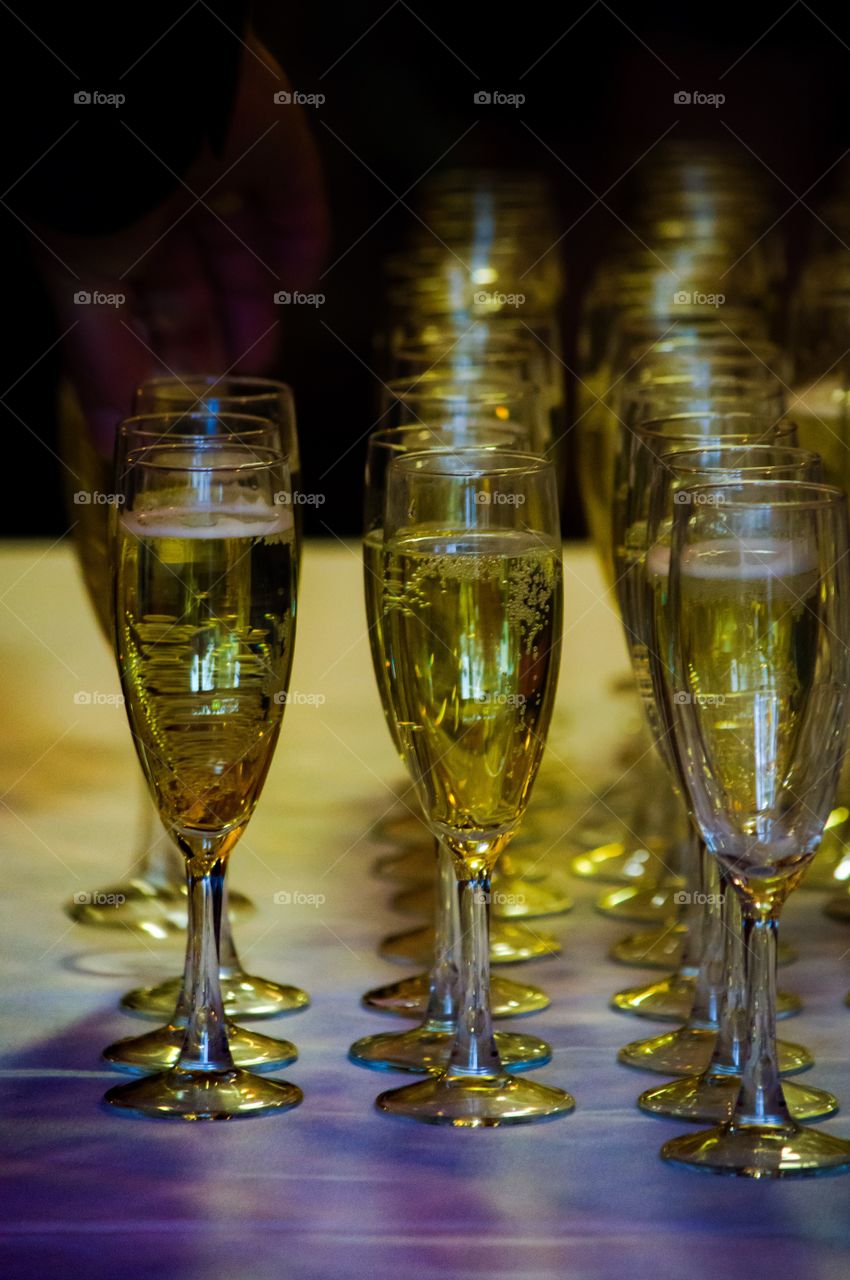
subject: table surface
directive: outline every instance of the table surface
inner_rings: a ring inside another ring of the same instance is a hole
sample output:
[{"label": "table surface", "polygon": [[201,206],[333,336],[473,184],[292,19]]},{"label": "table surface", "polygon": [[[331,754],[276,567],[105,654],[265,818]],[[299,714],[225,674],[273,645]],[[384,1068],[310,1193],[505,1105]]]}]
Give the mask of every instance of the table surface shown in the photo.
[{"label": "table surface", "polygon": [[[96,630],[67,545],[9,544],[0,553],[0,838],[6,871],[0,901],[5,947],[0,1062],[3,1193],[0,1197],[0,1258],[5,1276],[155,1277],[194,1280],[385,1276],[504,1280],[751,1276],[769,1272],[815,1280],[848,1276],[850,1176],[770,1185],[671,1170],[657,1158],[661,1143],[684,1126],[638,1113],[634,1097],[654,1079],[617,1065],[614,1053],[623,1042],[664,1028],[609,1011],[612,991],[652,975],[618,968],[605,958],[609,945],[626,930],[591,910],[597,889],[573,879],[575,911],[544,924],[564,942],[563,956],[523,967],[522,976],[547,987],[554,1004],[524,1025],[553,1044],[554,1058],[537,1076],[575,1094],[576,1112],[549,1124],[460,1132],[394,1120],[372,1110],[373,1097],[395,1077],[358,1069],[345,1058],[351,1040],[396,1024],[358,1006],[363,990],[405,973],[378,958],[379,938],[416,923],[390,909],[394,886],[370,874],[375,858],[394,851],[388,823],[411,801],[382,719],[371,673],[357,547],[328,542],[306,548],[293,686],[296,692],[258,811],[234,858],[234,883],[252,896],[259,910],[237,926],[241,954],[251,970],[307,987],[313,1006],[291,1018],[251,1025],[296,1039],[301,1058],[284,1074],[304,1088],[305,1101],[293,1112],[225,1125],[133,1120],[104,1110],[100,1096],[117,1079],[98,1058],[107,1042],[150,1026],[118,1012],[117,999],[128,987],[178,971],[179,944],[155,946],[123,931],[83,929],[63,915],[62,901],[119,880],[131,862],[139,781],[123,710],[101,696],[119,691],[113,662]],[[564,868],[575,849],[574,820],[617,775],[614,760],[636,710],[612,685],[626,670],[625,650],[590,553],[580,546],[566,552],[566,635],[556,717],[529,822],[552,868]],[[786,933],[802,951],[784,982],[806,1000],[792,1036],[813,1048],[818,1064],[808,1078],[850,1102],[848,930],[821,916],[822,896],[801,891],[788,905]],[[320,905],[274,903],[279,891],[324,898]],[[823,1127],[850,1137],[850,1111]]]}]

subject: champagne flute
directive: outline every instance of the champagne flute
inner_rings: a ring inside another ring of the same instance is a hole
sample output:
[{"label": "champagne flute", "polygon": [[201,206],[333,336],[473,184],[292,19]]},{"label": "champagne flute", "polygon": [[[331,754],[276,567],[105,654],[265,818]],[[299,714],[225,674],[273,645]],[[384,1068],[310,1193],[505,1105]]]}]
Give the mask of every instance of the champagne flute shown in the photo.
[{"label": "champagne flute", "polygon": [[850,1171],[850,1143],[797,1123],[789,1112],[778,1070],[775,1031],[776,940],[781,907],[812,859],[833,801],[846,741],[850,694],[850,552],[846,495],[840,489],[798,481],[755,480],[687,489],[692,501],[676,505],[670,554],[670,626],[674,677],[673,728],[694,814],[708,848],[738,896],[743,916],[749,1029],[739,1093],[731,1119],[716,1127],[667,1141],[660,1154],[671,1163],[714,1172],[766,1179]]},{"label": "champagne flute", "polygon": [[[106,1103],[139,1115],[190,1119],[220,1119],[288,1109],[302,1100],[301,1090],[288,1083],[268,1080],[237,1066],[231,1052],[219,981],[218,933],[221,915],[223,866],[247,826],[262,789],[280,729],[292,660],[297,573],[291,508],[279,502],[292,489],[283,453],[215,438],[145,446],[129,454],[123,464],[122,507],[114,522],[116,651],[129,723],[144,774],[161,815],[185,857],[190,886],[183,1036],[175,1063],[167,1069],[108,1091]],[[293,1060],[295,1046],[285,1045],[280,1059]]]},{"label": "champagne flute", "polygon": [[[268,444],[283,450],[290,460],[290,477],[295,494],[301,481],[294,404],[291,390],[286,384],[267,379],[240,376],[188,375],[184,379],[173,376],[151,378],[135,391],[136,418],[130,419],[127,430],[161,431],[170,435],[221,434],[237,429],[244,416],[263,419],[272,432]],[[302,989],[246,972],[241,963],[233,936],[231,913],[250,905],[243,895],[230,890],[225,863],[224,899],[220,940],[220,979],[227,1014],[237,1017],[264,1018],[296,1011],[309,1005],[309,996]],[[156,1018],[169,1017],[181,995],[182,977],[174,977],[150,987],[133,989],[122,998],[122,1007],[139,1014]],[[300,566],[300,505],[294,502],[296,550]]]},{"label": "champagne flute", "polygon": [[382,628],[389,665],[390,695],[401,745],[432,831],[450,850],[457,882],[461,922],[460,994],[457,1030],[448,1064],[439,1076],[379,1095],[378,1109],[421,1121],[473,1127],[525,1122],[566,1114],[575,1103],[564,1091],[505,1073],[494,1038],[489,1003],[489,949],[487,932],[492,868],[521,821],[539,765],[554,701],[561,641],[562,573],[556,482],[553,465],[534,455],[487,449],[402,455],[389,464],[383,554]]},{"label": "champagne flute", "polygon": [[[422,1026],[400,1034],[365,1037],[352,1046],[349,1057],[363,1065],[416,1069],[442,1065],[451,1045],[456,1020],[457,928],[454,873],[449,849],[437,839],[435,846],[437,864],[433,964],[429,972],[368,991],[361,1002],[382,1011],[422,1016]],[[454,447],[459,439],[467,447],[474,445],[505,449],[528,448],[526,429],[504,424],[495,427],[488,423],[477,427],[468,425],[461,434],[433,424],[374,432],[369,440],[364,495],[364,579],[366,608],[373,665],[388,729],[401,759],[404,755],[391,702],[388,663],[382,624],[383,532],[387,474],[392,460],[406,453]],[[534,1012],[548,1007],[550,1000],[540,988],[499,978],[492,984],[495,1016],[504,1017]],[[502,1043],[511,1060],[526,1061],[532,1052],[545,1059],[549,1049],[540,1041],[513,1039]]]},{"label": "champagne flute", "polygon": [[[670,629],[668,616],[670,532],[675,504],[689,499],[691,487],[704,482],[714,484],[748,480],[806,480],[818,482],[823,478],[820,456],[804,450],[782,446],[754,445],[689,449],[663,455],[653,474],[649,504],[644,602],[652,684],[660,718],[669,733],[672,720],[670,703],[673,693],[668,653]],[[685,1077],[642,1093],[637,1105],[652,1113],[696,1120],[720,1121],[730,1117],[737,1097],[743,1049],[741,1030],[746,1017],[742,1004],[744,959],[741,949],[740,918],[735,897],[721,875],[719,912],[721,929],[715,939],[706,938],[710,965],[723,968],[723,980],[716,1000],[718,1031],[710,1064],[700,1076]],[[796,1119],[815,1119],[832,1113],[839,1105],[833,1096],[819,1089],[788,1083],[784,1086],[787,1104]],[[777,1018],[800,1010],[798,998],[777,993]],[[676,768],[685,789],[680,763]]]}]

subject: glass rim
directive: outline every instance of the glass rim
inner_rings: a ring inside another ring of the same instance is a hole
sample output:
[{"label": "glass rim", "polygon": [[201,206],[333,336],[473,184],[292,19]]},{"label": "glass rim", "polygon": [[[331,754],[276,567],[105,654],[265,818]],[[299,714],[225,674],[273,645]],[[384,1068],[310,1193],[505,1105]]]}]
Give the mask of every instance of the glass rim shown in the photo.
[{"label": "glass rim", "polygon": [[[281,427],[272,420],[257,414],[251,415],[232,412],[228,410],[216,411],[201,409],[187,411],[174,410],[151,413],[133,414],[121,420],[118,425],[117,434],[129,436],[131,434],[155,434],[153,429],[149,432],[137,424],[146,423],[153,424],[164,421],[206,421],[219,419],[251,424],[245,427],[245,431],[279,431]],[[200,432],[184,432],[187,437],[192,435],[203,436],[207,434]],[[213,436],[206,436],[212,440]]]},{"label": "glass rim", "polygon": [[[681,471],[686,474],[700,469],[696,462],[696,455],[712,452],[722,453],[729,452],[751,453],[757,451],[782,453],[795,456],[799,465],[818,462],[822,462],[821,455],[813,450],[765,441],[766,442],[720,444],[714,443],[690,446],[682,450],[672,449],[659,455],[671,471]],[[774,465],[779,467],[795,465],[795,459],[791,458],[790,462],[765,463],[760,466],[765,467]],[[690,456],[693,464],[690,468],[686,465]],[[709,437],[709,439],[718,440],[723,437]],[[719,466],[718,470],[725,469]]]},{"label": "glass rim", "polygon": [[[435,450],[413,451],[400,454],[391,460],[391,468],[397,472],[408,471],[412,474],[453,479],[480,479],[499,476],[543,474],[547,472],[554,474],[554,465],[551,460],[530,452],[494,446],[472,446]],[[516,465],[507,465],[448,473],[435,470],[429,473],[426,466],[414,466],[413,464],[427,460],[445,459],[446,455],[463,456],[478,455],[486,458],[495,454],[505,459],[513,459]]]},{"label": "glass rim", "polygon": [[[222,461],[220,465],[206,464],[189,461],[182,463],[167,460],[169,454],[187,453],[187,441],[142,445],[138,450],[132,451],[124,458],[126,476],[140,468],[152,470],[207,473],[220,472],[238,472],[254,470],[270,470],[279,465],[288,466],[288,457],[282,449],[267,445],[258,445],[257,450],[265,456],[261,457],[252,449],[246,446],[239,437],[232,440],[207,437],[201,437],[197,442],[191,441],[191,449],[194,453],[208,451],[240,453],[245,458],[244,462]],[[163,454],[162,460],[149,456],[153,454]]]},{"label": "glass rim", "polygon": [[[796,429],[796,424],[786,419],[785,415],[771,422],[766,415],[753,413],[747,410],[733,410],[727,413],[718,413],[713,411],[671,414],[644,420],[634,426],[633,431],[636,436],[662,440],[671,438],[667,433],[656,429],[656,424],[669,423],[675,425],[698,421],[716,422],[730,419],[739,420],[749,420],[759,425],[764,425],[765,430],[779,430],[783,428],[789,433]],[[684,433],[681,438],[694,438],[692,433]],[[711,436],[710,432],[699,435]]]},{"label": "glass rim", "polygon": [[173,386],[179,395],[180,389],[191,389],[193,383],[213,389],[223,383],[230,382],[253,390],[243,391],[220,391],[218,398],[237,401],[242,400],[256,400],[260,398],[283,395],[290,400],[294,397],[290,384],[258,375],[228,374],[224,375],[206,374],[188,374],[181,378],[170,375],[158,375],[137,385],[134,391],[134,399],[148,388],[153,388]]},{"label": "glass rim", "polygon": [[[736,507],[747,510],[841,508],[846,510],[847,496],[846,491],[836,486],[821,482],[790,478],[782,480],[762,478],[699,483],[682,487],[679,492],[700,494],[709,492],[716,493],[722,491],[730,493],[732,500],[724,502],[723,508]],[[791,499],[787,501],[764,499],[760,501],[746,499],[740,500],[734,491],[743,488],[755,492],[782,489],[794,489],[812,496]],[[681,503],[686,509],[689,504]]]}]

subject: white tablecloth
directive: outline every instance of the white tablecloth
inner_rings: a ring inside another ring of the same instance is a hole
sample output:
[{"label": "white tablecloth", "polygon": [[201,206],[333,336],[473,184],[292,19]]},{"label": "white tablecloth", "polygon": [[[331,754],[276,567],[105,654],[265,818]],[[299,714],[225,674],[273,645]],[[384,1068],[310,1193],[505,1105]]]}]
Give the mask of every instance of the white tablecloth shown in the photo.
[{"label": "white tablecloth", "polygon": [[[484,1131],[454,1131],[394,1121],[371,1108],[377,1091],[402,1078],[357,1069],[345,1057],[352,1039],[396,1024],[358,1006],[363,990],[404,973],[377,957],[378,939],[415,923],[389,909],[393,886],[369,874],[376,856],[394,850],[379,825],[405,785],[379,710],[369,659],[357,548],[331,543],[307,547],[293,686],[302,697],[289,706],[277,755],[255,818],[234,858],[233,883],[253,896],[259,911],[237,927],[241,951],[251,970],[306,986],[314,1005],[298,1017],[251,1025],[296,1039],[302,1057],[284,1074],[304,1087],[304,1105],[284,1115],[227,1124],[187,1124],[133,1120],[104,1111],[99,1099],[118,1077],[98,1060],[104,1044],[150,1026],[117,1011],[121,991],[178,969],[179,947],[144,943],[124,933],[72,926],[61,910],[69,895],[120,879],[130,859],[139,784],[123,710],[100,698],[75,702],[75,694],[116,694],[113,661],[94,627],[67,545],[12,544],[0,552],[0,825],[4,962],[0,1067],[1,1263],[6,1276],[205,1280],[372,1277],[520,1280],[759,1276],[847,1280],[850,1177],[767,1185],[671,1170],[658,1159],[658,1146],[684,1126],[639,1114],[633,1099],[655,1079],[616,1065],[617,1046],[660,1027],[609,1011],[611,991],[651,974],[620,969],[605,958],[608,945],[626,930],[592,912],[594,890],[574,880],[576,911],[546,923],[564,942],[564,955],[521,970],[552,993],[552,1009],[523,1024],[554,1045],[554,1060],[538,1076],[575,1093],[576,1113],[549,1124]],[[611,679],[625,670],[624,649],[589,552],[566,552],[566,636],[557,714],[540,795],[564,794],[564,812],[611,777],[613,754],[625,731],[623,700],[611,697]],[[810,1080],[850,1100],[850,1013],[841,1002],[850,981],[850,932],[820,916],[821,897],[800,892],[788,907],[787,932],[803,955],[782,977],[806,1002],[792,1029],[817,1055]],[[556,806],[538,814],[555,866],[575,851]],[[320,906],[274,904],[280,890],[325,897]],[[850,1137],[850,1114],[825,1126]]]}]

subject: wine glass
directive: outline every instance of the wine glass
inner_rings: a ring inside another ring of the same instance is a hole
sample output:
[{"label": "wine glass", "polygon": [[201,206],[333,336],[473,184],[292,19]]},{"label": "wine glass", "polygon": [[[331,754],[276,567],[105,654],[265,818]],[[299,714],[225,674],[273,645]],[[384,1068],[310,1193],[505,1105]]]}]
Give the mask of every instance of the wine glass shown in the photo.
[{"label": "wine glass", "polygon": [[[441,1066],[447,1058],[456,1022],[457,948],[458,926],[454,874],[449,850],[436,839],[435,848],[437,866],[433,940],[433,962],[430,972],[372,989],[362,998],[365,1005],[382,1011],[422,1016],[422,1025],[405,1033],[364,1037],[352,1046],[349,1057],[362,1065],[421,1070]],[[526,429],[505,423],[495,427],[488,423],[457,432],[434,424],[386,430],[374,433],[369,439],[364,495],[364,587],[372,660],[381,701],[390,735],[401,758],[405,759],[391,703],[388,666],[382,627],[383,533],[387,473],[393,459],[407,453],[456,447],[458,440],[466,447],[480,446],[505,449],[528,448]],[[492,999],[499,1018],[529,1013],[548,1007],[550,1000],[540,988],[499,978],[493,982]],[[536,1039],[509,1037],[502,1042],[511,1062],[548,1057],[548,1046]]]},{"label": "wine glass", "polygon": [[389,693],[399,739],[431,830],[450,850],[458,888],[461,929],[459,1017],[449,1062],[439,1076],[379,1095],[380,1110],[426,1122],[473,1127],[525,1122],[564,1114],[575,1106],[572,1098],[560,1090],[505,1073],[494,1038],[489,1003],[488,919],[492,868],[522,819],[541,757],[554,699],[561,641],[562,571],[556,484],[553,466],[537,456],[490,449],[405,454],[392,461],[388,474],[383,549],[382,632],[389,665]]},{"label": "wine glass", "polygon": [[[152,378],[135,391],[136,417],[128,421],[127,431],[160,431],[172,436],[179,434],[219,435],[237,428],[244,417],[262,418],[273,435],[267,443],[284,451],[290,460],[290,474],[294,494],[299,490],[300,472],[294,405],[291,390],[286,384],[267,379],[240,376],[188,375],[184,379],[173,376]],[[309,996],[299,988],[247,973],[242,966],[233,937],[231,914],[251,905],[246,897],[230,889],[225,865],[223,917],[220,938],[220,977],[227,1014],[238,1017],[265,1018],[296,1011],[309,1005]],[[155,1018],[169,1017],[181,993],[182,977],[174,977],[150,987],[133,989],[122,998],[122,1006],[130,1011]],[[301,507],[296,501],[293,506],[297,557],[300,565],[301,539],[300,535]]]},{"label": "wine glass", "polygon": [[[218,943],[224,865],[247,826],[262,789],[280,729],[292,661],[297,573],[291,506],[282,502],[292,487],[282,452],[217,438],[147,445],[129,453],[122,465],[121,508],[113,519],[116,652],[130,728],[144,774],[161,815],[184,855],[190,886],[183,1036],[176,1060],[169,1068],[108,1091],[106,1103],[137,1114],[188,1119],[219,1119],[287,1109],[301,1101],[301,1090],[287,1083],[265,1079],[237,1066],[231,1052],[219,981]],[[295,1047],[280,1041],[280,1060],[294,1060]]]},{"label": "wine glass", "polygon": [[530,431],[534,430],[536,404],[532,390],[506,380],[500,383],[496,378],[472,377],[460,380],[435,370],[414,379],[393,379],[385,384],[382,400],[381,428],[386,429],[424,422],[435,422],[459,432],[470,421],[492,421],[495,425],[518,422]]},{"label": "wine glass", "polygon": [[685,489],[691,500],[676,504],[670,553],[670,650],[673,663],[673,729],[694,815],[708,848],[740,900],[743,922],[749,1028],[740,1087],[732,1118],[717,1127],[667,1141],[660,1153],[668,1162],[713,1172],[763,1178],[802,1176],[850,1170],[850,1143],[797,1123],[789,1113],[778,1071],[775,1031],[776,942],[781,907],[812,859],[833,801],[844,750],[850,701],[850,546],[846,494],[837,488],[798,481],[755,480]]},{"label": "wine glass", "polygon": [[[714,484],[745,480],[822,480],[821,458],[808,451],[782,446],[760,445],[732,446],[680,450],[663,455],[653,473],[650,496],[643,598],[653,691],[661,720],[669,730],[672,722],[670,672],[665,653],[670,631],[667,617],[670,531],[675,503],[688,499],[690,487],[705,481]],[[647,1112],[699,1120],[724,1120],[731,1114],[737,1094],[743,1048],[741,1039],[743,959],[737,903],[721,876],[720,897],[707,913],[717,926],[713,932],[704,926],[703,944],[706,954],[706,968],[717,974],[715,981],[707,973],[703,988],[718,987],[708,1003],[713,1006],[719,1025],[711,1060],[705,1072],[643,1092],[637,1103]],[[820,1118],[831,1113],[839,1105],[830,1093],[789,1083],[785,1088],[788,1105],[796,1119]],[[785,993],[777,993],[777,1018],[800,1011],[800,1000]],[[784,1066],[788,1067],[789,1046],[782,1046]]]}]

